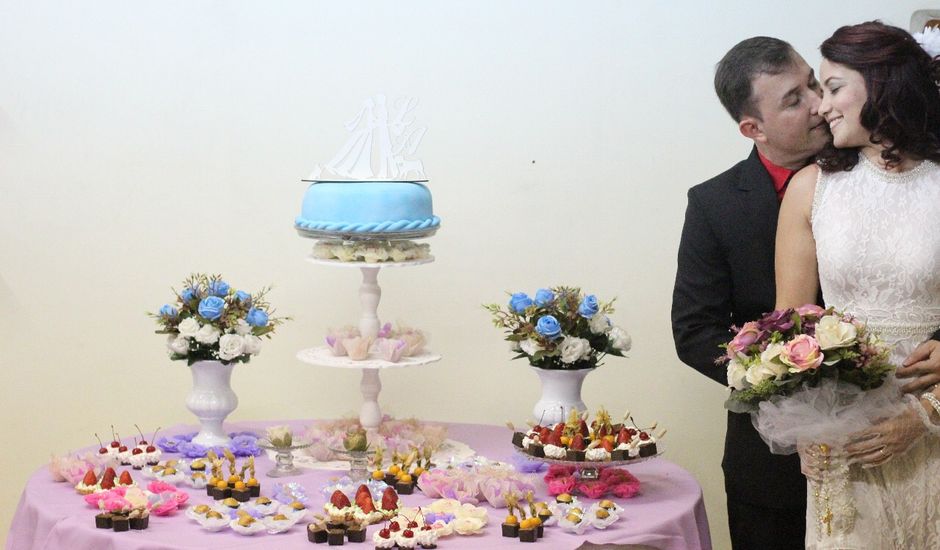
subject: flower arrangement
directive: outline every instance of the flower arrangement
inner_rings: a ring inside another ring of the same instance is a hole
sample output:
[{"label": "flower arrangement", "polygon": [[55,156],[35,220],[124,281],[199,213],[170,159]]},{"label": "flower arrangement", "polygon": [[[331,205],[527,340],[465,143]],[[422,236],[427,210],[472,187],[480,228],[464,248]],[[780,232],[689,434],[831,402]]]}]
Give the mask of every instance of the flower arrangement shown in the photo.
[{"label": "flower arrangement", "polygon": [[921,32],[914,33],[913,37],[922,48],[933,58],[940,55],[940,29],[930,26],[924,28]]},{"label": "flower arrangement", "polygon": [[578,288],[560,286],[547,289],[539,289],[533,298],[522,292],[512,294],[506,309],[496,303],[484,306],[492,315],[494,325],[505,330],[505,339],[511,343],[511,349],[518,354],[512,359],[527,358],[530,365],[545,369],[587,369],[596,367],[605,354],[622,356],[632,348],[631,336],[623,329],[612,324],[608,315],[614,312],[613,302],[599,303],[595,295],[586,295]]},{"label": "flower arrangement", "polygon": [[176,292],[176,305],[164,304],[156,314],[148,313],[151,317],[155,318],[159,328],[155,333],[167,335],[167,347],[171,360],[187,360],[189,365],[202,360],[218,360],[225,364],[236,362],[247,362],[261,351],[261,337],[270,338],[276,326],[289,319],[270,316],[273,311],[264,297],[270,288],[265,288],[254,294],[232,288],[218,275],[195,274],[184,280],[182,292]]},{"label": "flower arrangement", "polygon": [[764,315],[761,319],[746,323],[736,331],[734,338],[724,346],[726,353],[718,362],[727,364],[728,383],[734,390],[726,403],[726,407],[735,412],[751,412],[756,410],[761,402],[776,396],[787,396],[804,385],[815,388],[824,379],[836,379],[867,390],[879,387],[894,367],[888,360],[890,348],[856,319],[830,308],[826,310],[812,303],[795,309],[778,310]]}]

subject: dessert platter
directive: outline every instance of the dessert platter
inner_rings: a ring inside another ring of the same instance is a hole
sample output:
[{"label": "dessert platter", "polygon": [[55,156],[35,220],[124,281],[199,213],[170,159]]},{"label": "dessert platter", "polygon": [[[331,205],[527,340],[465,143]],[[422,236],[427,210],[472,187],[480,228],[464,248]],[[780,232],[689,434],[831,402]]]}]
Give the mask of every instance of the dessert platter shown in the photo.
[{"label": "dessert platter", "polygon": [[575,409],[571,411],[566,421],[547,426],[536,424],[524,432],[513,429],[512,443],[517,452],[528,459],[556,465],[574,466],[582,479],[598,479],[598,468],[635,464],[663,455],[660,441],[667,431],[662,430],[655,436],[656,423],[646,429],[638,427],[629,412],[624,413],[623,422],[613,423],[608,412],[603,407],[598,410],[594,419],[588,424],[588,415]]},{"label": "dessert platter", "polygon": [[[381,267],[407,267],[433,262],[428,244],[417,244],[406,239],[424,238],[436,234],[441,221],[434,213],[431,193],[425,185],[427,181],[422,161],[404,157],[414,154],[426,130],[422,127],[410,127],[414,120],[410,113],[418,102],[412,97],[396,103],[400,127],[390,133],[387,118],[372,117],[377,104],[386,112],[384,95],[366,101],[356,118],[346,127],[353,130],[346,144],[330,162],[316,167],[310,177],[301,181],[309,184],[293,226],[302,237],[318,239],[309,260],[316,264],[360,268],[362,280],[359,290],[361,316],[354,334],[345,334],[345,339],[328,334],[327,345],[299,351],[297,359],[318,366],[361,370],[362,405],[360,409],[360,423],[367,429],[375,430],[383,419],[378,399],[381,388],[379,371],[386,368],[427,365],[439,361],[441,356],[423,349],[424,334],[413,329],[400,329],[398,334],[386,332],[377,314],[381,293],[377,278]],[[372,140],[375,131],[385,135],[393,142],[387,148],[382,140]],[[367,124],[358,130],[362,117],[368,117]]]}]

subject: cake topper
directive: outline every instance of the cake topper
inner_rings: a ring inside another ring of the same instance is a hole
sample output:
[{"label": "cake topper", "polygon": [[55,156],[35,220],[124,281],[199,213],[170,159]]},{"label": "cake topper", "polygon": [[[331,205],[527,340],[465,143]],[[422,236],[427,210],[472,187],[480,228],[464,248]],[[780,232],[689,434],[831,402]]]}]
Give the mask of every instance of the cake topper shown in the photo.
[{"label": "cake topper", "polygon": [[385,94],[376,94],[363,102],[357,114],[344,125],[351,135],[337,154],[326,165],[318,164],[307,181],[423,181],[427,180],[422,161],[412,158],[427,130],[427,126],[416,126],[412,112],[419,102],[416,97],[401,97],[388,104]]}]

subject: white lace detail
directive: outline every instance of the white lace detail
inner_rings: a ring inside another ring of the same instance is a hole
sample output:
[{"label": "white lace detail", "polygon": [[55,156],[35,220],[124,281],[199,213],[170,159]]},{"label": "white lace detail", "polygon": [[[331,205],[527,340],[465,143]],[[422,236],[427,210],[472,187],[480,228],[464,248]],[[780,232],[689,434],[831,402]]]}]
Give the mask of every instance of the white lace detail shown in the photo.
[{"label": "white lace detail", "polygon": [[[816,244],[820,284],[826,304],[855,315],[895,347],[891,357],[899,365],[919,343],[928,338],[940,324],[940,166],[927,160],[908,172],[896,173],[884,171],[863,156],[852,171],[820,174],[813,203],[812,226]],[[883,466],[871,469],[851,468],[850,477],[857,510],[854,528],[817,540],[808,528],[807,549],[889,549],[940,548],[940,437],[924,437],[903,455],[894,457]],[[807,520],[815,522],[817,513],[810,497]]]},{"label": "white lace detail", "polygon": [[811,224],[814,222],[820,199],[822,192],[822,187],[824,186],[823,173],[821,169],[817,169],[817,175],[813,201],[811,210],[811,214],[810,218]]}]

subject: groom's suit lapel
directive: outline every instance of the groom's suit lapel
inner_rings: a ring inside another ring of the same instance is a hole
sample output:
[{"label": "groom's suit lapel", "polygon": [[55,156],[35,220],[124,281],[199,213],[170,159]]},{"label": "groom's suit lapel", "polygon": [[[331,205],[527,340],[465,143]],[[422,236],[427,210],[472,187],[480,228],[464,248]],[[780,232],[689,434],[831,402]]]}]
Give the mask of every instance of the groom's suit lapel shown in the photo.
[{"label": "groom's suit lapel", "polygon": [[746,162],[736,186],[737,192],[737,198],[740,202],[740,210],[743,214],[741,222],[746,228],[740,228],[748,232],[756,240],[774,245],[779,209],[779,201],[771,178],[759,158],[755,147]]}]

